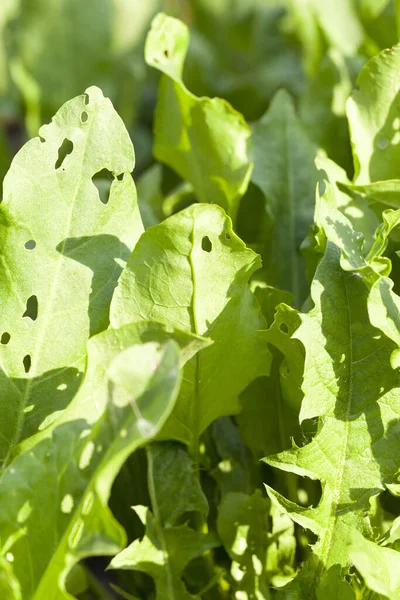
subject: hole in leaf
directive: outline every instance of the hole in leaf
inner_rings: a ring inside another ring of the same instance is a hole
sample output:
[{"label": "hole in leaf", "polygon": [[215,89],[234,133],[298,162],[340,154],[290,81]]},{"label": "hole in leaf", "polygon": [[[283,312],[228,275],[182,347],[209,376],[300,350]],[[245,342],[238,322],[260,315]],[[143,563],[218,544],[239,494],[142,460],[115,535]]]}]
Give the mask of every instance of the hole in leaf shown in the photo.
[{"label": "hole in leaf", "polygon": [[0,342],[1,340],[1,344],[6,345],[8,344],[11,338],[10,334],[8,332],[4,332],[1,337]]},{"label": "hole in leaf", "polygon": [[226,232],[225,235],[226,240],[228,240],[228,241],[232,239],[229,233]]},{"label": "hole in leaf", "polygon": [[24,315],[23,313],[23,317],[28,317],[33,321],[37,320],[38,310],[38,300],[36,295],[33,295],[27,299],[26,308]]},{"label": "hole in leaf", "polygon": [[164,52],[163,53],[165,58],[169,59],[170,57],[170,53],[169,49],[164,49]]},{"label": "hole in leaf", "polygon": [[280,331],[285,334],[288,334],[289,332],[288,325],[287,327],[286,323],[281,323],[280,327]]},{"label": "hole in leaf", "polygon": [[32,250],[36,247],[36,243],[35,240],[28,240],[25,244],[25,248],[28,250]]},{"label": "hole in leaf", "polygon": [[45,138],[43,138],[43,137],[39,135],[40,136],[38,136],[41,143],[44,143],[45,142]]},{"label": "hole in leaf", "polygon": [[96,187],[98,191],[100,200],[103,204],[107,204],[109,200],[109,195],[112,182],[114,180],[114,176],[112,172],[107,169],[103,169],[92,177],[92,181]]},{"label": "hole in leaf", "polygon": [[81,121],[82,123],[86,123],[88,119],[89,116],[87,112],[85,111],[84,110],[81,114]]},{"label": "hole in leaf", "polygon": [[84,93],[84,104],[87,106],[89,103],[89,95],[86,93]]},{"label": "hole in leaf", "polygon": [[30,355],[26,355],[23,360],[23,362],[25,373],[29,373],[29,372],[31,368],[31,357]]},{"label": "hole in leaf", "polygon": [[124,179],[124,175],[126,174],[122,173],[118,175],[117,174],[117,178],[120,182],[121,181]]},{"label": "hole in leaf", "polygon": [[209,237],[208,236],[204,236],[202,239],[202,241],[201,246],[203,251],[207,252],[211,252],[212,250],[212,243]]},{"label": "hole in leaf", "polygon": [[65,138],[62,143],[59,149],[58,154],[58,158],[55,164],[55,169],[59,169],[62,165],[67,155],[71,154],[73,150],[73,145],[72,141],[67,138]]}]

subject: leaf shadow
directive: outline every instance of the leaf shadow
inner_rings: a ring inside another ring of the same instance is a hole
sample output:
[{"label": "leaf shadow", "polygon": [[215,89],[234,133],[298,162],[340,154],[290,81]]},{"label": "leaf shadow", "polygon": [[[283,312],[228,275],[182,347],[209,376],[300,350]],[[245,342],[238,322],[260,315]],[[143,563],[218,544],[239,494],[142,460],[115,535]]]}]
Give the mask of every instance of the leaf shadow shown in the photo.
[{"label": "leaf shadow", "polygon": [[[3,371],[0,371],[0,380],[2,395],[7,396],[7,402],[0,402],[0,462],[9,460],[14,454],[19,443],[47,427],[71,401],[76,394],[84,374],[74,367],[68,367],[51,370],[35,378],[8,378]],[[20,420],[21,410],[23,410],[24,418]],[[29,395],[25,392],[29,385]],[[26,395],[28,402],[24,404]]]},{"label": "leaf shadow", "polygon": [[90,268],[93,272],[93,276],[89,301],[88,312],[90,323],[90,337],[105,330],[109,324],[109,308],[113,293],[123,269],[121,263],[125,263],[129,259],[131,252],[129,248],[114,235],[103,234],[95,236],[86,236],[74,238],[66,238],[56,248],[58,252]]}]

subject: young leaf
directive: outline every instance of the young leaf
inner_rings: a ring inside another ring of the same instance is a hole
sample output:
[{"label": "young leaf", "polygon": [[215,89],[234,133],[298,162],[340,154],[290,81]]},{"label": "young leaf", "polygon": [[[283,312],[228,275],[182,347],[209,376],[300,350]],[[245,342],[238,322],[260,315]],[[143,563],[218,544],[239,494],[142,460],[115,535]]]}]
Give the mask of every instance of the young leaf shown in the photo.
[{"label": "young leaf", "polygon": [[265,197],[266,205],[272,216],[273,222],[273,235],[269,241],[264,267],[267,271],[269,284],[293,292],[297,307],[304,301],[308,291],[305,276],[305,267],[304,260],[298,250],[313,220],[313,216],[316,186],[320,176],[314,162],[318,149],[309,139],[294,111],[293,102],[286,92],[280,91],[275,97],[268,111],[253,128],[254,151],[254,169],[252,180],[262,191]]},{"label": "young leaf", "polygon": [[[211,535],[198,532],[192,529],[186,524],[177,524],[183,515],[192,511],[197,511],[204,514],[208,511],[207,503],[194,472],[195,467],[185,450],[176,444],[157,444],[149,447],[147,452],[148,460],[148,481],[153,513],[146,506],[133,507],[147,529],[143,540],[135,540],[130,546],[114,557],[110,564],[110,568],[142,571],[153,577],[156,587],[156,600],[192,600],[193,596],[188,591],[182,579],[183,571],[190,561],[217,545],[215,538]],[[172,465],[172,471],[165,468]]]},{"label": "young leaf", "polygon": [[295,522],[313,531],[319,537],[299,578],[303,592],[313,599],[325,572],[333,565],[338,564],[346,568],[349,564],[349,537],[352,530],[356,530],[368,537],[373,537],[369,518],[370,498],[383,491],[385,483],[392,483],[399,466],[399,442],[392,416],[399,410],[399,375],[390,366],[389,359],[394,345],[370,324],[367,309],[368,290],[361,277],[341,270],[339,262],[340,254],[338,248],[329,241],[324,259],[319,265],[312,287],[312,296],[315,306],[310,313],[301,315],[302,323],[295,335],[304,345],[306,353],[303,390],[305,395],[300,412],[300,421],[320,417],[319,429],[311,443],[265,459],[270,465],[321,481],[322,497],[317,507],[304,508],[290,502],[268,487],[270,498],[289,513]]},{"label": "young leaf", "polygon": [[247,283],[252,274],[260,265],[259,257],[245,246],[232,230],[231,221],[218,206],[195,204],[144,232],[120,278],[112,303],[110,315],[112,327],[135,321],[157,320],[169,326],[210,338],[214,343],[186,365],[178,403],[163,433],[164,439],[172,439],[196,446],[200,435],[211,422],[221,416],[233,414],[239,411],[238,395],[257,376],[269,374],[270,353],[259,330],[265,328],[265,322]]},{"label": "young leaf", "polygon": [[[17,154],[5,179],[3,201],[0,205],[2,259],[0,269],[1,287],[0,294],[2,309],[0,319],[0,362],[4,377],[11,378],[0,390],[0,419],[1,425],[0,458],[4,459],[18,442],[36,432],[56,410],[64,408],[73,397],[84,362],[88,337],[108,327],[109,303],[120,272],[142,230],[135,189],[130,173],[134,165],[134,152],[127,132],[120,118],[98,88],[91,87],[85,94],[66,103],[58,112],[51,123],[40,128],[40,137],[30,140]],[[93,177],[105,168],[113,179],[107,205],[101,202]]]},{"label": "young leaf", "polygon": [[126,378],[127,360],[130,368],[130,383],[122,387],[110,380],[108,404],[102,416],[93,424],[81,419],[68,421],[56,427],[52,434],[18,457],[4,473],[0,482],[0,497],[2,508],[0,516],[1,552],[6,555],[19,582],[24,600],[63,600],[72,599],[65,589],[66,576],[76,562],[87,556],[115,554],[124,546],[126,536],[120,525],[115,521],[107,505],[112,483],[122,465],[130,454],[157,433],[171,410],[179,388],[179,348],[174,341],[162,345],[154,342],[132,346],[116,356],[112,371],[113,378],[120,382],[121,368]]},{"label": "young leaf", "polygon": [[213,202],[224,208],[234,220],[241,197],[247,188],[252,168],[250,129],[240,113],[236,111],[224,100],[218,98],[196,97],[187,90],[182,80],[182,74],[189,41],[188,28],[180,21],[159,13],[153,21],[152,28],[148,35],[145,48],[145,57],[148,64],[161,71],[165,75],[161,78],[155,120],[155,136],[154,153],[156,158],[172,167],[182,178],[187,180],[192,184],[200,202]]}]

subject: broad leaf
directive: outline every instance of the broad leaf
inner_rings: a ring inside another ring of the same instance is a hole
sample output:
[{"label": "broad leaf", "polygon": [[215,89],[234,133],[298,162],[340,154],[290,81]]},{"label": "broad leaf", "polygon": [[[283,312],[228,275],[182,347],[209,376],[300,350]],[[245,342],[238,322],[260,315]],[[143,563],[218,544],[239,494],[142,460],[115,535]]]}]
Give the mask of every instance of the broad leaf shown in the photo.
[{"label": "broad leaf", "polygon": [[[92,87],[84,95],[67,102],[58,112],[51,123],[41,128],[40,136],[29,141],[16,156],[4,182],[3,201],[0,206],[0,233],[2,249],[1,273],[0,362],[3,371],[0,392],[0,413],[1,431],[0,455],[3,459],[19,441],[31,435],[46,424],[46,418],[65,407],[74,395],[84,363],[88,337],[108,327],[109,303],[119,275],[142,230],[135,189],[130,173],[134,165],[134,153],[127,131],[109,100],[104,98],[100,90]],[[93,177],[104,170],[108,170],[112,181],[107,204],[102,203]]]},{"label": "broad leaf", "polygon": [[146,42],[145,55],[148,64],[158,69],[164,74],[161,79],[155,121],[155,138],[154,153],[156,158],[172,167],[182,178],[188,180],[193,186],[199,201],[216,203],[225,209],[234,220],[240,199],[247,188],[252,168],[250,129],[239,112],[234,110],[224,99],[198,98],[188,91],[182,82],[182,73],[189,40],[189,30],[182,22],[160,13],[154,20]]},{"label": "broad leaf", "polygon": [[185,369],[182,388],[176,408],[163,433],[164,439],[174,439],[196,447],[201,433],[215,418],[239,412],[238,395],[255,377],[269,373],[270,353],[259,330],[265,328],[265,322],[247,283],[251,275],[260,265],[259,257],[252,251],[233,233],[230,220],[218,206],[194,205],[144,232],[121,276],[113,298],[110,315],[112,327],[135,321],[157,320],[169,326],[210,338],[214,343],[189,362]]}]

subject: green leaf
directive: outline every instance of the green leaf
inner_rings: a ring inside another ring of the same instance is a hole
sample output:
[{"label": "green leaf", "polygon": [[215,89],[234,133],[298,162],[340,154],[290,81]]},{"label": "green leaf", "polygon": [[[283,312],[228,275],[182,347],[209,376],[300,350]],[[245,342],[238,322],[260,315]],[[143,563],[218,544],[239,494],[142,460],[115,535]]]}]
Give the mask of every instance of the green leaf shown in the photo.
[{"label": "green leaf", "polygon": [[[349,220],[356,232],[362,233],[364,240],[364,250],[367,251],[371,248],[374,240],[374,234],[380,222],[377,216],[372,209],[369,202],[364,197],[359,194],[351,194],[352,187],[345,171],[331,160],[324,157],[318,157],[316,161],[316,165],[326,176],[331,188],[328,192],[330,202],[334,202],[335,207]],[[320,214],[315,218],[320,223]]]},{"label": "green leaf", "polygon": [[232,492],[224,496],[219,508],[217,526],[220,538],[232,561],[231,574],[234,581],[235,597],[240,597],[240,593],[245,592],[249,598],[253,597],[259,600],[266,600],[270,598],[266,568],[266,562],[268,542],[267,532],[268,528],[269,506],[268,500],[262,497],[258,489],[252,496],[239,492]]},{"label": "green leaf", "polygon": [[193,599],[182,580],[184,570],[190,561],[217,545],[214,536],[195,531],[186,524],[176,524],[182,516],[192,511],[197,511],[204,514],[209,510],[195,473],[195,466],[184,449],[177,444],[161,444],[149,446],[147,453],[148,459],[148,481],[153,513],[146,506],[133,507],[147,529],[143,540],[136,540],[111,560],[109,568],[135,570],[141,571],[153,577],[156,587],[156,599],[180,600]]},{"label": "green leaf", "polygon": [[356,600],[356,596],[354,591],[350,585],[345,579],[341,577],[341,569],[340,565],[333,565],[327,572],[322,581],[317,593],[317,600]]},{"label": "green leaf", "polygon": [[202,517],[206,517],[208,513],[208,504],[201,487],[196,467],[183,446],[175,442],[152,443],[146,452],[151,463],[150,471],[151,477],[149,481],[151,496],[156,493],[156,500],[152,499],[153,504],[157,504],[157,516],[164,527],[172,527],[184,514],[197,511]]},{"label": "green leaf", "polygon": [[160,71],[165,75],[161,78],[155,120],[155,138],[154,153],[156,158],[170,166],[183,178],[191,183],[200,202],[210,202],[221,205],[234,220],[241,197],[247,189],[252,169],[251,144],[250,130],[240,113],[236,112],[226,101],[218,98],[196,97],[187,90],[182,81],[182,73],[189,40],[188,28],[180,21],[159,13],[155,18],[146,42],[145,53],[146,62]]},{"label": "green leaf", "polygon": [[358,89],[354,91],[347,105],[347,112],[351,134],[355,171],[355,184],[364,185],[373,182],[394,179],[398,178],[398,164],[400,157],[399,143],[400,135],[400,124],[397,105],[400,91],[399,75],[400,69],[400,44],[391,48],[383,51],[369,61],[362,70],[357,80]]},{"label": "green leaf", "polygon": [[273,357],[272,367],[269,377],[260,377],[251,383],[241,396],[242,411],[237,418],[242,438],[257,460],[268,454],[276,453],[290,447],[290,439],[299,433],[298,416],[302,395],[301,387],[304,364],[304,350],[301,343],[291,337],[301,322],[298,313],[282,302],[292,302],[292,296],[287,292],[255,284],[254,292],[270,327],[263,332],[264,338],[270,345]]},{"label": "green leaf", "polygon": [[[24,600],[38,600],[44,598],[51,600],[72,599],[65,589],[66,577],[73,565],[86,556],[115,554],[124,545],[126,537],[121,527],[114,519],[107,505],[112,483],[129,454],[156,434],[171,411],[179,388],[179,347],[171,340],[165,344],[154,342],[134,345],[115,357],[112,369],[114,379],[119,380],[120,368],[125,374],[128,360],[131,371],[131,386],[127,389],[110,381],[106,408],[95,423],[91,423],[82,418],[68,421],[54,428],[52,434],[18,457],[4,473],[0,482],[0,496],[2,507],[0,518],[0,532],[2,551],[6,555],[19,582]],[[137,383],[146,379],[147,383],[139,397],[134,395],[138,390]]]},{"label": "green leaf", "polygon": [[[2,375],[0,410],[1,433],[0,456],[5,458],[16,444],[46,425],[46,420],[57,410],[63,409],[74,396],[84,364],[88,337],[108,327],[109,304],[120,273],[143,229],[137,206],[135,187],[130,174],[134,165],[134,152],[127,132],[120,118],[98,88],[91,87],[85,94],[66,103],[58,112],[51,123],[40,128],[40,137],[30,140],[17,154],[4,181],[3,201],[0,206],[0,233],[2,248],[0,337],[5,336],[0,347]],[[92,177],[107,168],[112,179],[108,203],[103,205]]]},{"label": "green leaf", "polygon": [[255,162],[252,180],[263,192],[266,202],[266,210],[270,211],[273,222],[273,235],[270,237],[264,263],[270,285],[290,291],[294,294],[296,305],[300,305],[307,295],[304,260],[298,250],[313,220],[315,192],[320,176],[314,162],[317,151],[316,146],[310,141],[294,111],[293,102],[286,92],[280,91],[275,97],[267,113],[254,125],[253,132]]},{"label": "green leaf", "polygon": [[218,484],[221,496],[225,496],[228,492],[242,492],[251,494],[255,488],[260,486],[261,482],[258,471],[258,466],[254,461],[250,451],[245,445],[241,439],[238,428],[231,418],[227,417],[221,417],[213,423],[211,431],[212,438],[218,457],[217,456],[218,464],[209,472]]},{"label": "green leaf", "polygon": [[312,287],[312,296],[315,306],[308,314],[301,315],[302,323],[295,335],[304,345],[306,353],[303,390],[305,395],[300,412],[300,421],[320,417],[318,431],[311,443],[265,459],[270,465],[321,481],[322,496],[318,506],[305,508],[288,501],[268,486],[268,493],[273,501],[288,512],[295,522],[313,531],[319,538],[299,578],[303,592],[313,598],[325,572],[333,565],[348,566],[350,536],[352,529],[372,538],[372,530],[369,518],[370,499],[384,489],[385,483],[391,483],[398,468],[399,442],[393,423],[393,414],[397,413],[399,378],[388,362],[394,345],[370,324],[367,308],[368,290],[361,277],[341,270],[339,249],[329,241],[324,259],[319,265]]},{"label": "green leaf", "polygon": [[161,191],[162,173],[161,165],[155,164],[142,174],[137,183],[137,188],[138,202],[143,223],[145,228],[155,225],[162,221],[164,217],[162,206],[164,198]]},{"label": "green leaf", "polygon": [[354,533],[352,543],[350,549],[350,555],[353,563],[362,576],[367,587],[382,596],[391,600],[397,600],[400,596],[400,553],[389,548],[381,547],[377,543],[367,540],[360,534]]},{"label": "green leaf", "polygon": [[[78,420],[83,419],[93,426],[101,416],[106,409],[109,397],[109,374],[108,370],[113,360],[122,352],[134,345],[152,342],[164,344],[172,339],[180,346],[180,366],[183,367],[199,350],[208,346],[210,342],[205,338],[171,328],[156,322],[147,321],[129,324],[118,329],[110,329],[90,339],[88,343],[88,362],[84,380],[78,392],[70,403],[47,428],[21,443],[16,450],[19,454],[25,452],[50,435],[60,425]],[[119,376],[123,377],[123,370]],[[137,384],[141,380],[137,379]]]},{"label": "green leaf", "polygon": [[231,221],[218,206],[195,204],[144,232],[121,276],[113,298],[110,315],[112,327],[135,321],[157,320],[169,326],[210,338],[214,343],[186,365],[178,403],[162,435],[164,439],[173,439],[196,447],[200,435],[212,421],[221,416],[233,414],[239,411],[238,396],[255,377],[269,373],[270,353],[259,330],[265,328],[265,322],[247,283],[252,274],[260,265],[259,257],[245,246],[232,230]]},{"label": "green leaf", "polygon": [[361,196],[367,200],[371,206],[375,208],[376,205],[381,205],[386,208],[399,209],[400,207],[400,180],[393,180],[379,181],[363,185],[354,185],[344,182],[345,190],[354,197]]}]

